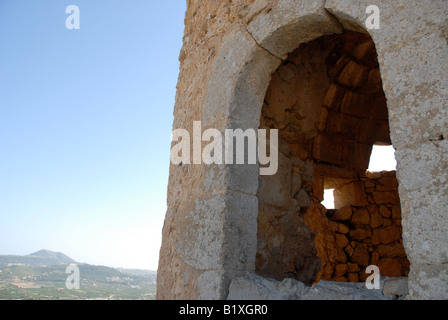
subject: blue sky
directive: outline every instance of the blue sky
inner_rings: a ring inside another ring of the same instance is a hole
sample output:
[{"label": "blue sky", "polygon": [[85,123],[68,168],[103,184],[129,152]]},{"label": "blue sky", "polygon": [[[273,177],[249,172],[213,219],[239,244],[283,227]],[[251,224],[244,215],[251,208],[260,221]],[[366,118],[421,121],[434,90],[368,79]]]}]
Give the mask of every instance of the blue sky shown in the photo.
[{"label": "blue sky", "polygon": [[[165,1],[131,0],[64,1],[60,0],[0,0],[0,254],[27,254],[44,248],[65,253],[80,262],[126,267],[156,269],[166,206],[170,146],[174,101],[179,68],[178,56],[182,43],[185,0]],[[80,30],[69,30],[65,28],[66,7],[73,4],[80,8]]]}]

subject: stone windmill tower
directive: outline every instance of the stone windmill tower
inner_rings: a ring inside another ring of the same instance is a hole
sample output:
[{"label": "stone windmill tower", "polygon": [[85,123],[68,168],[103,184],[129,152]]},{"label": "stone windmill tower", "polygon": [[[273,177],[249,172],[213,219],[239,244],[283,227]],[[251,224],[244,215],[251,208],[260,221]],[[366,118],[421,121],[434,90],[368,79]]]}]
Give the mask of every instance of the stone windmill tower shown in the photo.
[{"label": "stone windmill tower", "polygon": [[[279,137],[278,172],[271,176],[261,176],[258,164],[171,164],[167,213],[164,227],[158,274],[158,299],[226,299],[231,282],[237,277],[255,273],[263,277],[277,279],[293,278],[308,285],[322,280],[361,282],[367,265],[378,265],[383,276],[407,277],[410,299],[448,299],[448,84],[448,3],[444,0],[353,1],[345,0],[237,0],[230,1],[188,0],[179,79],[178,83],[173,127],[193,132],[193,121],[200,121],[203,129],[277,129]],[[397,172],[366,172],[371,150],[374,144],[391,145],[396,149]],[[321,205],[323,189],[334,189],[336,210],[328,210]],[[369,5],[379,8],[379,25],[369,28]]]}]

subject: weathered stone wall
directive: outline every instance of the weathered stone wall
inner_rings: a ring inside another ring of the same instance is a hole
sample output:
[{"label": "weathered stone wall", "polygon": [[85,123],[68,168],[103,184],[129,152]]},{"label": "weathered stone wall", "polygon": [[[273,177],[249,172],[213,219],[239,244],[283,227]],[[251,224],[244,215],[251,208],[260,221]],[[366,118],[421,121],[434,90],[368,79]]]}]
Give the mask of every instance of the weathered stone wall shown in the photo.
[{"label": "weathered stone wall", "polygon": [[[346,0],[238,0],[223,2],[208,0],[189,0],[185,20],[184,44],[179,56],[181,62],[174,113],[174,128],[192,129],[193,120],[202,120],[203,128],[254,128],[260,127],[260,115],[271,76],[288,55],[301,45],[323,36],[356,31],[370,35],[376,47],[379,68],[365,65],[351,56],[347,58],[347,73],[353,67],[367,69],[360,78],[339,76],[320,79],[313,77],[314,71],[320,73],[322,69],[313,70],[308,76],[321,83],[323,92],[328,94],[330,88],[342,87],[344,96],[356,97],[354,86],[366,76],[380,72],[387,103],[391,141],[395,147],[398,165],[397,174],[402,213],[403,241],[410,264],[409,288],[410,298],[448,298],[448,220],[446,216],[448,169],[448,85],[446,76],[448,69],[447,19],[448,11],[445,0],[350,1]],[[231,166],[227,165],[171,165],[168,192],[168,208],[165,221],[158,274],[158,299],[226,298],[231,280],[240,275],[255,271],[257,244],[258,188],[258,165]],[[297,113],[299,127],[310,134],[303,143],[295,143],[289,148],[292,156],[306,162],[310,153],[315,158],[326,159],[326,149],[320,149],[315,139],[308,138],[316,134],[313,119],[322,124],[321,113],[310,112],[305,120]],[[320,202],[322,186],[329,172],[338,178],[353,179],[357,172],[320,161],[314,164],[315,182],[307,181],[299,187],[307,193],[311,202]],[[345,155],[357,154],[356,158],[366,159],[368,152],[360,135],[354,139],[353,150],[347,153],[340,144],[334,154],[340,155],[337,162],[347,164],[351,162]],[[375,3],[381,10],[381,30],[365,30],[366,7]],[[331,136],[318,128],[323,146]],[[334,126],[336,133],[346,117],[340,115]],[[347,108],[346,116],[358,109]],[[307,105],[308,95],[299,99]],[[366,118],[360,129],[366,128],[368,122]],[[332,106],[328,105],[327,112],[333,112]],[[288,78],[287,71],[282,76]]]},{"label": "weathered stone wall", "polygon": [[[226,191],[223,186],[214,185],[210,181],[212,175],[204,165],[176,166],[171,164],[168,189],[168,207],[165,219],[159,262],[157,299],[190,299],[222,297],[226,289],[219,284],[224,275],[223,268],[222,242],[224,238],[223,221],[224,200]],[[192,132],[193,121],[201,121],[203,117],[206,92],[217,53],[229,31],[229,26],[240,19],[243,14],[248,12],[249,6],[254,0],[237,1],[233,3],[214,1],[188,0],[182,49],[179,55],[180,66],[175,105],[173,129],[182,128]],[[227,123],[216,116],[208,127],[220,127]],[[208,240],[215,237],[214,243]]]},{"label": "weathered stone wall", "polygon": [[409,272],[409,263],[403,246],[401,220],[401,213],[397,182],[394,171],[386,172],[368,172],[358,180],[346,181],[341,181],[339,187],[334,190],[335,203],[339,202],[338,209],[328,210],[319,203],[315,202],[305,215],[305,221],[317,234],[315,243],[318,254],[322,261],[322,269],[316,280],[348,281],[352,282],[365,281],[368,275],[365,270],[368,265],[375,265],[379,267],[381,275],[389,277],[398,277],[407,276]]},{"label": "weathered stone wall", "polygon": [[305,222],[302,212],[311,204],[306,187],[313,178],[313,165],[311,161],[306,162],[297,158],[291,159],[281,153],[279,159],[279,169],[276,175],[270,176],[260,176],[260,184],[258,194],[258,220],[257,251],[255,268],[258,274],[279,280],[286,278],[294,278],[309,285],[314,281],[321,265],[315,248],[313,236]]}]

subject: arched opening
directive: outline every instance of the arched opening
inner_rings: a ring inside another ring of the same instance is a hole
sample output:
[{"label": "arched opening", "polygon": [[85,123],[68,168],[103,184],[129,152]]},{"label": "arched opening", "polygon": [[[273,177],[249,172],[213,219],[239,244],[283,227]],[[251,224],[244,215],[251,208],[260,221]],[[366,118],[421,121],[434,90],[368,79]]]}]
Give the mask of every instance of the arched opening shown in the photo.
[{"label": "arched opening", "polygon": [[[394,171],[368,172],[368,168],[373,145],[391,145],[387,105],[382,83],[374,42],[367,33],[345,32],[337,35],[325,36],[304,44],[288,55],[273,75],[264,100],[260,122],[260,129],[279,129],[279,170],[274,176],[259,176],[257,250],[255,268],[257,274],[279,280],[290,277],[308,284],[323,280],[358,282],[367,279],[365,268],[370,265],[377,265],[382,275],[392,277],[408,276],[409,266],[402,240],[401,213],[397,182]],[[334,190],[334,209],[327,208],[321,203],[324,199],[324,190]]]}]

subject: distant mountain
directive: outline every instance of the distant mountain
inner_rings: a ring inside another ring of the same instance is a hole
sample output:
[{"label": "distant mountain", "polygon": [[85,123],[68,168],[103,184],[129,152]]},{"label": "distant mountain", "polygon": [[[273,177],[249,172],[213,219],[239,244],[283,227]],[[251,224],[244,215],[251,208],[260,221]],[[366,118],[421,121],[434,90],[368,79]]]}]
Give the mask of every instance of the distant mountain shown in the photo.
[{"label": "distant mountain", "polygon": [[0,267],[15,265],[22,265],[34,267],[52,266],[59,265],[65,265],[75,263],[77,262],[64,254],[59,252],[55,252],[47,250],[41,250],[31,254],[23,256],[15,255],[0,255]]},{"label": "distant mountain", "polygon": [[27,256],[30,257],[38,257],[42,258],[46,260],[50,263],[59,264],[66,264],[77,263],[77,262],[66,255],[62,253],[58,252],[55,252],[48,250],[43,249],[43,250],[38,251]]},{"label": "distant mountain", "polygon": [[[156,272],[147,270],[115,268],[78,263],[63,253],[46,250],[41,250],[25,256],[9,255],[0,255],[0,300],[9,299],[111,299],[154,299],[156,291]],[[73,263],[79,266],[81,290],[70,290],[66,288],[65,282],[68,276],[66,272],[66,266]]]}]

